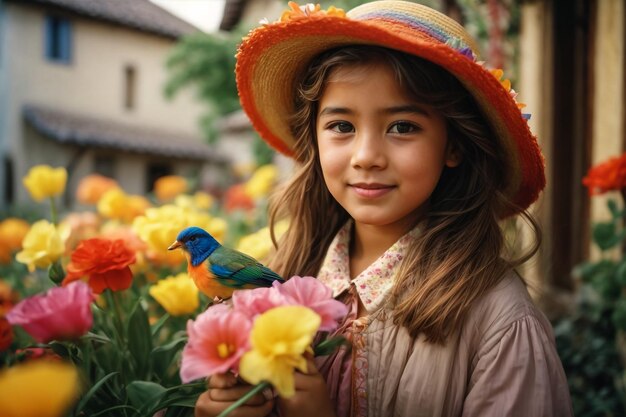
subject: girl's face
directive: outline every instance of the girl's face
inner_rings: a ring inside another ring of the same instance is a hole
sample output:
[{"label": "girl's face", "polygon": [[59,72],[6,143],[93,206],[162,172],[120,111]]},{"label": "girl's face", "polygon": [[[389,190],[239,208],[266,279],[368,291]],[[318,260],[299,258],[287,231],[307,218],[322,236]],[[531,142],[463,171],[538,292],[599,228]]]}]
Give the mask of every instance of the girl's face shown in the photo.
[{"label": "girl's face", "polygon": [[329,191],[358,224],[408,229],[414,224],[422,212],[437,184],[444,166],[458,166],[458,157],[448,149],[445,119],[427,105],[415,103],[395,79],[392,70],[383,64],[371,64],[364,67],[344,67],[336,70],[330,76],[320,101],[316,124],[317,140],[322,171]]}]

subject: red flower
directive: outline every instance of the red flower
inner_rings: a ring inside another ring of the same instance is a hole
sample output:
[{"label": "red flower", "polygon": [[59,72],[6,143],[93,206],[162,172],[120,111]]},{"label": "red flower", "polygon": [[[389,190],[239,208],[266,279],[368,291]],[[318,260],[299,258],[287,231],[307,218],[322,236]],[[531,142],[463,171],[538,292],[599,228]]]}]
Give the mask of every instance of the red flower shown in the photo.
[{"label": "red flower", "polygon": [[103,292],[107,288],[117,291],[129,288],[132,282],[132,273],[128,265],[135,263],[136,259],[134,252],[126,247],[123,240],[112,240],[97,238],[93,238],[81,242],[71,256],[71,263],[66,267],[67,273],[62,285],[64,285],[87,276],[89,284],[94,292],[98,294]]},{"label": "red flower", "polygon": [[13,333],[11,325],[8,320],[4,317],[0,315],[0,352],[7,350],[10,346],[13,340]]},{"label": "red flower", "polygon": [[583,178],[583,184],[589,189],[589,195],[593,195],[602,194],[608,191],[626,189],[626,153],[619,157],[615,157],[608,160],[589,169],[587,176]]}]

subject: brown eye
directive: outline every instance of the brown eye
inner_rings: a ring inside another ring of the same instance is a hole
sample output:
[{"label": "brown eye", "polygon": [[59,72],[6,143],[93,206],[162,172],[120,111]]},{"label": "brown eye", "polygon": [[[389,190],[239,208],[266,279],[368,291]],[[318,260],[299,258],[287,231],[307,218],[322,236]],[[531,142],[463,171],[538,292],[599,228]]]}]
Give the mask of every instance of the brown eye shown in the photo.
[{"label": "brown eye", "polygon": [[389,134],[390,133],[404,134],[411,133],[418,130],[418,127],[411,123],[407,122],[398,122],[393,124],[389,130]]}]

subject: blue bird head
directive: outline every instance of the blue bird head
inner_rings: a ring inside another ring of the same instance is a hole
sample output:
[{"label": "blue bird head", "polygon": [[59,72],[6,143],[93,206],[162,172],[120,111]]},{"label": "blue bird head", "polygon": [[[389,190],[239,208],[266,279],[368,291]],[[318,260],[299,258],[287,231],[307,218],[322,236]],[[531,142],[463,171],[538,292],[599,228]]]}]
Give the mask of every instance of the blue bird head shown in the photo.
[{"label": "blue bird head", "polygon": [[196,266],[203,262],[214,251],[221,246],[220,243],[207,232],[199,227],[193,226],[181,231],[178,235],[175,242],[167,248],[170,250],[180,248],[189,254],[192,265]]}]

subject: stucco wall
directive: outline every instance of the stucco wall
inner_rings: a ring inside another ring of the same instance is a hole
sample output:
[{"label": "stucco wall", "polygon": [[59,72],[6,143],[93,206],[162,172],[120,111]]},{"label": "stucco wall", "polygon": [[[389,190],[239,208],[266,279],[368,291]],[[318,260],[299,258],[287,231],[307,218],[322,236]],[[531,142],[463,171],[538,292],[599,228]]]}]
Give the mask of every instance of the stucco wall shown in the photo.
[{"label": "stucco wall", "polygon": [[[0,128],[0,145],[14,160],[16,178],[21,178],[34,163],[61,164],[63,149],[54,149],[44,154],[45,162],[33,157],[39,153],[22,146],[23,130],[22,108],[24,104],[43,105],[74,113],[106,119],[131,125],[163,129],[201,137],[197,122],[202,108],[189,91],[183,91],[171,102],[164,99],[162,92],[167,76],[165,60],[176,41],[126,28],[83,18],[71,17],[73,34],[72,62],[69,66],[50,62],[44,57],[44,31],[46,13],[45,8],[4,3],[2,48],[4,60],[0,76],[5,91],[0,100],[3,122]],[[136,68],[136,107],[130,111],[124,108],[124,68],[130,64]],[[132,188],[131,176],[126,175],[124,163],[120,160],[120,180]],[[26,199],[25,191],[17,186],[17,201]]]}]

